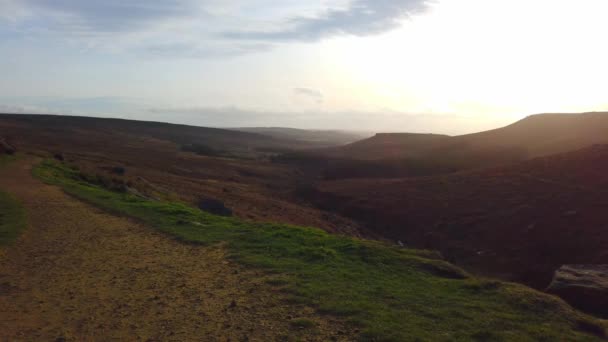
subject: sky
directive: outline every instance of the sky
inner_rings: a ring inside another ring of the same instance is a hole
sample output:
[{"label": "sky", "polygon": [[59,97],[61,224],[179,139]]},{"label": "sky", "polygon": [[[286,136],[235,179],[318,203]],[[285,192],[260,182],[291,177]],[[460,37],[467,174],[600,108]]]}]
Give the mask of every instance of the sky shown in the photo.
[{"label": "sky", "polygon": [[68,0],[0,0],[0,112],[84,115],[149,120],[218,127],[277,126],[322,129],[344,129],[383,132],[424,132],[460,134],[503,126],[531,114],[547,112],[579,112],[608,110],[608,45],[605,38],[608,33],[608,0],[367,0],[116,0],[94,1]]}]

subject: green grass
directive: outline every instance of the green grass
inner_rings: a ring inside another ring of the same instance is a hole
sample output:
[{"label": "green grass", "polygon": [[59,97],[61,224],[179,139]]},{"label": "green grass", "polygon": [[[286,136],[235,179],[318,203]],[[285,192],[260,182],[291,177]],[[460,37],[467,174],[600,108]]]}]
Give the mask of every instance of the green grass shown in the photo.
[{"label": "green grass", "polygon": [[315,328],[316,324],[315,322],[309,319],[305,318],[298,318],[290,320],[290,324],[295,328],[302,329],[311,329]]},{"label": "green grass", "polygon": [[59,185],[69,194],[110,211],[134,217],[180,240],[208,245],[225,243],[233,259],[247,266],[264,269],[268,275],[267,284],[280,288],[286,300],[313,306],[321,313],[340,316],[361,330],[361,340],[380,341],[521,341],[593,340],[598,338],[591,333],[603,334],[604,323],[573,310],[561,300],[516,284],[474,278],[456,267],[439,259],[435,252],[401,249],[376,242],[332,235],[318,229],[278,224],[255,223],[207,214],[181,203],[149,201],[123,193],[111,192],[101,187],[84,182],[77,171],[55,161],[45,161],[34,170],[35,175],[49,183]]},{"label": "green grass", "polygon": [[[8,245],[14,241],[19,235],[26,225],[25,212],[21,205],[15,198],[8,194],[0,191],[0,247]],[[0,168],[15,160],[16,156],[10,156],[2,155],[0,158]]]},{"label": "green grass", "polygon": [[11,162],[15,161],[17,158],[17,156],[13,155],[9,155],[3,154],[1,155],[0,156],[0,167],[2,167],[6,165]]},{"label": "green grass", "polygon": [[14,241],[19,235],[26,225],[25,212],[21,205],[10,195],[0,191],[0,247],[8,245]]}]

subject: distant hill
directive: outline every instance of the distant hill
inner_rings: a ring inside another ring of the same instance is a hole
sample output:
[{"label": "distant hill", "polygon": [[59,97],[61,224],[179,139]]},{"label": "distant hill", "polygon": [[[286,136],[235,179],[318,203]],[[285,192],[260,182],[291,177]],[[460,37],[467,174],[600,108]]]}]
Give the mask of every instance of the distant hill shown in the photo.
[{"label": "distant hill", "polygon": [[478,133],[451,137],[446,135],[399,133],[381,133],[367,139],[343,146],[297,152],[285,159],[304,160],[308,163],[323,164],[320,174],[331,174],[333,178],[397,177],[429,175],[440,173],[450,173],[455,171],[503,165],[526,160],[531,158],[575,150],[595,144],[608,143],[608,113],[585,113],[581,114],[545,114],[533,115],[506,127]]},{"label": "distant hill", "polygon": [[58,139],[64,139],[75,144],[97,144],[104,139],[117,139],[117,135],[144,137],[172,142],[189,150],[216,155],[228,155],[253,157],[265,154],[317,147],[318,145],[286,137],[282,138],[255,133],[223,129],[173,124],[167,123],[116,119],[68,116],[46,115],[0,114],[0,131],[4,131],[7,137],[13,136],[17,137],[27,135],[27,143],[51,144]]},{"label": "distant hill", "polygon": [[608,145],[595,145],[581,150],[529,160],[515,165],[463,172],[442,176],[400,179],[358,179],[322,182],[309,195],[321,208],[332,210],[366,223],[373,234],[421,248],[438,249],[454,262],[482,271],[487,274],[521,282],[540,288],[548,285],[553,271],[563,264],[608,264]]},{"label": "distant hill", "polygon": [[303,142],[309,145],[313,145],[316,147],[325,147],[343,145],[367,138],[373,135],[373,133],[367,132],[348,131],[340,130],[313,130],[278,127],[247,127],[243,128],[230,128],[233,130],[260,134],[280,139],[293,140]]},{"label": "distant hill", "polygon": [[540,114],[531,116],[505,127],[478,133],[451,137],[446,135],[399,133],[382,133],[368,139],[356,142],[346,146],[318,151],[328,156],[354,159],[371,160],[435,156],[463,153],[467,151],[471,153],[495,150],[511,151],[515,150],[520,151],[522,157],[535,157],[563,152],[588,146],[592,144],[608,142],[608,113],[595,112],[579,114]]},{"label": "distant hill", "polygon": [[442,147],[450,141],[451,137],[446,135],[428,134],[398,133],[379,133],[372,137],[345,146],[327,149],[322,152],[327,156],[344,159],[370,160],[389,159],[416,158],[424,157],[436,149]]},{"label": "distant hill", "polygon": [[476,149],[496,147],[524,149],[526,157],[538,157],[583,148],[593,144],[608,143],[608,112],[592,112],[579,114],[545,114],[533,115],[503,128],[472,134],[455,137],[454,144],[465,144]]}]

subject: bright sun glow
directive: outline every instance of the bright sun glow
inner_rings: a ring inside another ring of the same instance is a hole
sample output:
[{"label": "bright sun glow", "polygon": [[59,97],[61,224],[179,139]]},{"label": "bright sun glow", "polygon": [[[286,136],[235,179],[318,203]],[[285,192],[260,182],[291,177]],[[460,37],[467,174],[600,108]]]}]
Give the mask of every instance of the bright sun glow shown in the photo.
[{"label": "bright sun glow", "polygon": [[507,1],[466,0],[441,2],[427,15],[418,17],[408,22],[399,30],[377,37],[362,39],[338,39],[327,45],[333,65],[341,74],[341,82],[352,82],[361,86],[357,90],[369,102],[383,103],[387,107],[399,110],[426,112],[483,114],[489,113],[522,115],[550,111],[583,111],[598,108],[608,108],[605,81],[608,77],[608,46],[605,42],[608,25],[604,15],[608,12],[608,2],[602,0],[590,1]]}]

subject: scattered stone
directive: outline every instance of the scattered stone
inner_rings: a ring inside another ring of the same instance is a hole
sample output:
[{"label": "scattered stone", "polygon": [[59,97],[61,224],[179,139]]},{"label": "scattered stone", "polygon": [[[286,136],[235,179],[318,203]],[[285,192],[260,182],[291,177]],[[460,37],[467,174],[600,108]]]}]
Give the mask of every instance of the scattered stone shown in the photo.
[{"label": "scattered stone", "polygon": [[114,174],[123,176],[126,172],[126,168],[121,166],[115,166],[117,167],[113,167],[111,171]]},{"label": "scattered stone", "polygon": [[10,283],[8,282],[4,282],[0,284],[0,295],[7,295],[14,291],[18,290],[18,288]]},{"label": "scattered stone", "polygon": [[232,300],[229,307],[231,308],[235,308],[237,305],[236,301],[234,300]]},{"label": "scattered stone", "polygon": [[588,312],[608,317],[608,265],[562,265],[555,273],[552,281],[546,291],[562,298],[575,307]]},{"label": "scattered stone", "polygon": [[574,217],[579,215],[578,211],[574,210],[570,210],[572,211],[568,211],[564,212],[562,216],[567,217]]}]

